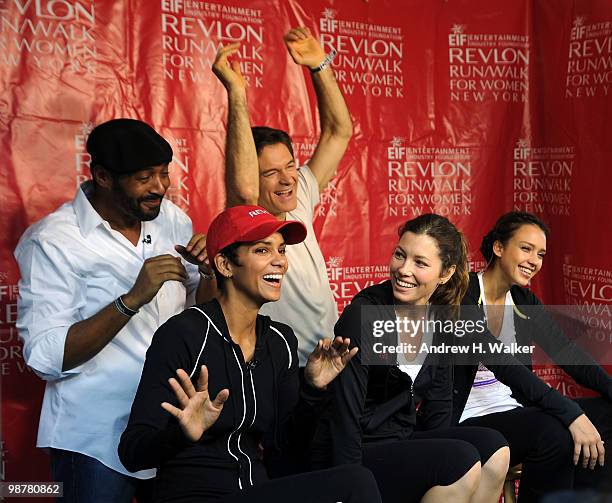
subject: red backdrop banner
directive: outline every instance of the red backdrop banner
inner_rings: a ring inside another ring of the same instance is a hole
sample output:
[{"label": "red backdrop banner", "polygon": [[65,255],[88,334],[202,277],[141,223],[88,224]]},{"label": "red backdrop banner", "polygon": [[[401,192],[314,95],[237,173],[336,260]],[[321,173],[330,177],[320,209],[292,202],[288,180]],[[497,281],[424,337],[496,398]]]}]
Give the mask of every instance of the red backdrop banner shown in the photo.
[{"label": "red backdrop banner", "polygon": [[[158,0],[0,0],[0,143],[2,150],[0,265],[0,370],[2,377],[2,453],[0,473],[3,480],[49,480],[48,458],[34,447],[44,384],[25,365],[15,325],[19,273],[12,254],[20,235],[31,224],[73,197],[78,185],[90,176],[85,140],[93,125],[117,117],[139,118],[153,125],[174,147],[170,197],[192,217],[196,229],[203,231],[224,204],[223,174],[226,110],[225,91],[209,69],[220,45],[240,41],[239,62],[248,79],[252,123],[285,129],[293,136],[298,164],[304,164],[313,152],[319,132],[315,97],[308,73],[291,61],[282,42],[283,34],[296,24],[310,27],[328,53],[333,48],[339,52],[332,65],[352,115],[355,133],[337,175],[322,195],[315,226],[328,266],[329,276],[340,310],[364,287],[387,278],[389,257],[399,224],[425,211],[443,213],[465,232],[471,244],[471,265],[475,270],[485,265],[477,250],[482,236],[501,213],[517,208],[541,215],[552,229],[545,265],[532,286],[546,303],[584,305],[583,320],[606,354],[612,344],[610,314],[612,298],[610,165],[612,161],[609,120],[612,112],[612,0],[505,1],[501,0]],[[585,393],[556,367],[544,366],[536,370],[545,381],[573,397]]]}]

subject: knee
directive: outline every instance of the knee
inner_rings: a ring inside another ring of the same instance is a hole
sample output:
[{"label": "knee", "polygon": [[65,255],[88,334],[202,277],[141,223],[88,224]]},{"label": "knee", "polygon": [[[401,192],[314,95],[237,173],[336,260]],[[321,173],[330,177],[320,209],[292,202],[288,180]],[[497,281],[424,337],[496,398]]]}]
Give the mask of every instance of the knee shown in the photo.
[{"label": "knee", "polygon": [[496,483],[500,483],[504,480],[509,468],[510,456],[510,450],[508,446],[502,447],[495,451],[482,467],[482,478],[486,478]]},{"label": "knee", "polygon": [[463,477],[453,484],[461,493],[467,495],[471,495],[475,493],[478,488],[480,484],[482,473],[480,462],[477,462],[467,471]]},{"label": "knee", "polygon": [[448,478],[444,481],[438,481],[443,485],[453,484],[467,490],[471,487],[477,488],[480,481],[481,473],[481,467],[480,458],[478,452],[471,444],[461,441],[457,441],[453,450],[445,460],[446,468],[441,470],[448,475],[453,474],[452,478]]},{"label": "knee", "polygon": [[343,479],[350,487],[350,493],[359,497],[356,501],[360,501],[376,503],[380,501],[380,495],[377,483],[374,476],[370,470],[360,465],[342,465],[337,473],[336,482]]},{"label": "knee", "polygon": [[367,487],[376,483],[372,472],[367,468],[361,465],[351,464],[341,465],[324,471],[334,480],[338,481],[341,480],[350,481],[351,486],[356,487]]},{"label": "knee", "polygon": [[574,448],[574,444],[570,431],[564,425],[554,418],[549,418],[545,426],[540,428],[541,434],[538,436],[539,444],[536,448],[538,452],[545,452],[561,456],[572,456]]}]

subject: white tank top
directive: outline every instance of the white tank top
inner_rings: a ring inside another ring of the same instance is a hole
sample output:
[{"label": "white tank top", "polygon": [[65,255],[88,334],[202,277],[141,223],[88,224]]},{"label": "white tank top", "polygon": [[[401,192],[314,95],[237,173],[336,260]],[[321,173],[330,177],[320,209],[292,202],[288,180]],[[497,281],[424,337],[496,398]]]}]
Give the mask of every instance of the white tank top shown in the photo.
[{"label": "white tank top", "polygon": [[[476,417],[488,414],[510,410],[522,406],[511,396],[512,392],[510,388],[497,380],[492,372],[480,362],[468,399],[461,417],[460,422],[472,417]],[[514,311],[514,304],[509,290],[506,295],[504,312],[501,330],[498,340],[508,346],[516,342],[513,311]],[[487,308],[484,290],[482,272],[479,272],[478,277],[483,307],[487,317]]]}]

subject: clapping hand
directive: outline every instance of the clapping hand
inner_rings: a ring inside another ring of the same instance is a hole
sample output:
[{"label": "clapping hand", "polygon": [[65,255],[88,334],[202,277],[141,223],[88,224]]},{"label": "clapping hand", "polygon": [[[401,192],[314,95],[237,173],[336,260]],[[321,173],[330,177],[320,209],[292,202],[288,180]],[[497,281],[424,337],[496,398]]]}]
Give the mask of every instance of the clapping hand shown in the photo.
[{"label": "clapping hand", "polygon": [[350,338],[343,338],[338,336],[334,340],[328,339],[320,340],[308,359],[305,371],[305,376],[308,382],[316,388],[323,389],[337,377],[344,369],[348,363],[358,352],[357,346],[349,350]]},{"label": "clapping hand", "polygon": [[199,440],[204,432],[210,428],[217,420],[229,395],[229,389],[224,389],[219,392],[214,400],[211,400],[208,391],[208,371],[206,366],[202,366],[196,390],[187,373],[182,369],[176,370],[177,378],[170,378],[169,383],[177,398],[179,408],[167,402],[162,402],[161,407],[177,419],[184,434],[190,441],[195,442]]}]

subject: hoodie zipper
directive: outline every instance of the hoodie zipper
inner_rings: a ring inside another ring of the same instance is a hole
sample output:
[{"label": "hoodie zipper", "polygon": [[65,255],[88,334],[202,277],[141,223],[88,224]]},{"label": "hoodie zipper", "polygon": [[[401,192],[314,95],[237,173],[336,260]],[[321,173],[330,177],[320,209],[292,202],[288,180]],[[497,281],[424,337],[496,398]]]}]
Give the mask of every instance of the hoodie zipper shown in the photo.
[{"label": "hoodie zipper", "polygon": [[[241,382],[243,403],[243,416],[239,426],[228,435],[227,444],[227,450],[231,457],[237,461],[239,469],[238,476],[238,486],[242,491],[243,487],[240,472],[240,462],[239,457],[232,452],[231,447],[231,439],[234,434],[238,432],[237,447],[240,452],[247,458],[249,469],[249,481],[251,486],[253,485],[252,478],[252,465],[250,457],[240,448],[240,441],[241,429],[245,421],[247,412],[246,407],[246,392],[244,384],[244,375],[242,365],[231,340],[224,336],[223,334],[208,315],[202,310],[193,305],[193,309],[195,309],[205,316],[209,323],[206,336],[208,336],[210,325],[212,325],[219,335],[223,338],[225,342],[229,344],[239,369],[241,378]],[[251,375],[252,388],[254,393],[254,386]],[[253,399],[255,402],[255,395],[253,395]],[[201,354],[203,347],[200,353]]]}]

